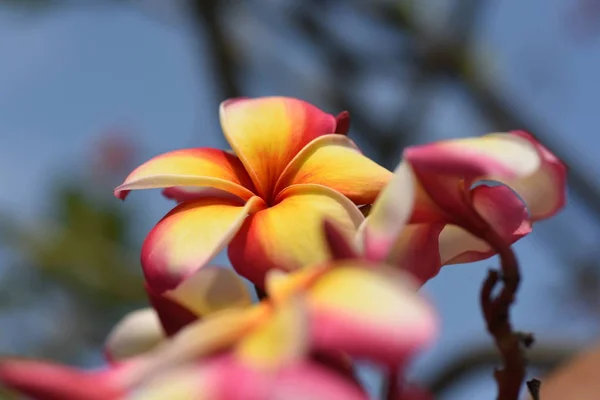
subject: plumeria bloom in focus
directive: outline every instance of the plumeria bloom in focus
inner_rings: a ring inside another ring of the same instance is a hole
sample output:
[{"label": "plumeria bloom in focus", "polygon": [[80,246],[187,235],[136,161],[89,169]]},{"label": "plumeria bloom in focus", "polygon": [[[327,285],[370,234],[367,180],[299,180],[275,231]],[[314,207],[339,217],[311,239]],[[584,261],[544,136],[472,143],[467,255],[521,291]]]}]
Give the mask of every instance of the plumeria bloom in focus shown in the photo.
[{"label": "plumeria bloom in focus", "polygon": [[361,224],[363,217],[356,205],[372,204],[380,190],[393,174],[364,156],[345,134],[348,128],[348,116],[346,112],[336,118],[301,100],[281,97],[269,97],[253,99],[233,99],[220,104],[220,119],[224,134],[233,151],[204,148],[177,150],[155,157],[133,171],[115,191],[117,197],[124,199],[131,189],[165,188],[164,195],[181,202],[157,224],[147,237],[142,250],[142,266],[150,289],[157,295],[173,288],[204,265],[227,244],[230,261],[237,271],[260,287],[264,284],[265,273],[272,269],[292,270],[327,259],[328,254],[322,236],[322,219],[325,215],[333,219],[350,234]]},{"label": "plumeria bloom in focus", "polygon": [[[564,207],[566,199],[566,166],[531,135],[520,130],[507,133],[490,134],[483,137],[451,140],[407,148],[393,178],[375,203],[359,231],[358,243],[368,259],[385,261],[410,271],[423,283],[437,274],[443,265],[471,262],[485,259],[495,254],[498,247],[509,245],[531,232],[533,223],[551,217]],[[504,185],[489,186],[484,181],[495,181]]]},{"label": "plumeria bloom in focus", "polygon": [[[331,262],[292,273],[271,273],[266,281],[269,298],[253,306],[241,306],[237,300],[232,306],[206,315],[170,338],[166,337],[157,317],[151,310],[138,311],[125,318],[115,329],[107,341],[107,352],[115,362],[109,369],[97,372],[84,372],[44,363],[9,360],[0,361],[0,382],[42,400],[181,399],[225,400],[244,399],[282,399],[365,400],[369,398],[357,382],[342,371],[317,361],[311,356],[316,351],[334,353],[341,352],[353,357],[367,359],[385,366],[405,366],[413,355],[432,341],[437,331],[437,318],[431,307],[417,292],[417,286],[407,274],[384,265],[373,265],[364,261],[348,260]],[[187,296],[181,301],[192,311],[206,310],[207,300],[215,287],[207,286],[197,288],[201,295]],[[221,287],[236,287],[236,283],[223,283],[223,280],[239,279],[229,272],[224,272],[213,282]],[[419,399],[407,392],[403,400]],[[211,268],[204,268],[199,274],[207,274]]]}]

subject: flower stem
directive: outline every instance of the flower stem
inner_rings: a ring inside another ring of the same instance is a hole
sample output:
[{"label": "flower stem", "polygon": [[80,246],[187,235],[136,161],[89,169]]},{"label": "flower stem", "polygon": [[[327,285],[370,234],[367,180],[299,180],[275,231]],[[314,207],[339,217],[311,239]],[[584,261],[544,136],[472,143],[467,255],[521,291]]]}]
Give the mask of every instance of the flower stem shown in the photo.
[{"label": "flower stem", "polygon": [[[490,270],[481,290],[481,305],[488,332],[494,339],[501,356],[503,364],[502,368],[496,370],[494,376],[498,386],[498,393],[497,400],[518,400],[520,391],[524,381],[526,372],[526,361],[522,349],[522,344],[530,345],[532,341],[532,336],[513,331],[510,321],[510,308],[514,302],[521,278],[517,260],[510,246],[494,230],[489,230],[483,237],[499,254],[501,262],[501,272],[496,270]],[[494,297],[492,294],[496,286],[501,280],[503,285],[499,294]]]},{"label": "flower stem", "polygon": [[258,300],[261,301],[267,297],[267,295],[265,291],[261,288],[256,285],[254,285]]},{"label": "flower stem", "polygon": [[400,387],[398,377],[399,371],[398,367],[390,367],[388,370],[385,383],[385,395],[384,400],[398,400],[400,395]]}]

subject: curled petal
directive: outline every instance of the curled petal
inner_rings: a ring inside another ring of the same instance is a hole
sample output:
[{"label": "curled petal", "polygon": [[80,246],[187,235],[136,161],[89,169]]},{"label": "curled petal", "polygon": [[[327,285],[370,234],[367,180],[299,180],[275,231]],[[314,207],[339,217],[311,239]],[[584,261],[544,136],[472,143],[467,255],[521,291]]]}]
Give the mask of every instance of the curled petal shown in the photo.
[{"label": "curled petal", "polygon": [[308,319],[306,305],[298,298],[293,298],[278,306],[268,320],[263,323],[246,336],[238,346],[236,350],[237,356],[244,362],[256,368],[273,371],[300,360],[308,353]]},{"label": "curled petal", "polygon": [[464,192],[469,189],[473,183],[483,180],[489,180],[501,182],[512,188],[522,197],[530,211],[533,222],[553,215],[564,206],[566,186],[566,168],[558,159],[528,133],[518,131],[509,133],[487,135],[479,138],[459,139],[412,147],[405,150],[405,158],[412,166],[416,175],[428,194],[436,204],[451,214],[465,216]]},{"label": "curled petal", "polygon": [[386,259],[393,245],[411,216],[415,199],[415,180],[410,164],[403,162],[395,169],[393,177],[381,192],[360,229],[358,238],[358,242],[361,247],[366,258],[376,261],[381,261]]},{"label": "curled petal", "polygon": [[230,201],[237,201],[241,203],[240,197],[224,190],[209,187],[191,186],[183,186],[181,187],[171,187],[165,188],[162,192],[163,196],[169,199],[179,202],[177,203],[195,201],[206,197],[217,198],[223,198]]},{"label": "curled petal", "polygon": [[282,172],[288,164],[304,146],[317,137],[326,134],[335,132],[336,126],[335,117],[322,111],[306,102],[297,99],[281,97],[265,97],[256,99],[234,99],[223,102],[220,108],[220,120],[225,135],[232,148],[245,166],[261,196],[268,200],[277,181]]},{"label": "curled petal", "polygon": [[507,179],[516,179],[530,175],[540,167],[541,161],[536,148],[526,139],[516,135],[496,133],[474,138],[466,138],[442,141],[424,145],[409,147],[404,152],[404,159],[408,161],[417,173],[421,172],[443,174],[450,176],[459,176],[470,182],[483,179],[494,180],[498,178]]},{"label": "curled petal", "polygon": [[334,189],[343,194],[357,204],[371,204],[392,176],[392,173],[363,155],[352,141],[345,136],[334,134],[318,137],[303,148],[290,163],[282,174],[276,186],[276,192],[288,186],[296,184],[320,184]]},{"label": "curled petal", "polygon": [[107,357],[111,362],[115,362],[141,354],[153,348],[165,338],[165,334],[163,330],[159,319],[154,309],[149,308],[132,312],[125,316],[112,330],[107,339],[105,346],[105,353]]},{"label": "curled petal", "polygon": [[[443,265],[471,262],[485,259],[494,255],[495,251],[484,241],[456,225],[443,223],[408,224],[394,243],[387,260],[390,263],[412,273],[421,284],[436,276]],[[511,244],[527,234],[531,231],[527,210],[523,204],[510,188],[503,186],[489,186],[481,185],[471,191],[471,200],[474,208],[483,218],[487,223],[494,227],[507,244]]]},{"label": "curled petal", "polygon": [[347,135],[349,131],[351,118],[350,117],[350,113],[347,111],[343,111],[337,115],[336,118],[336,124],[335,133],[343,135]]},{"label": "curled petal", "polygon": [[455,226],[441,223],[434,223],[432,224],[411,224],[405,227],[405,228],[395,241],[387,260],[390,264],[398,266],[402,270],[409,272],[414,276],[421,285],[438,274],[443,264],[440,257],[441,247],[440,238],[440,234],[446,228]]},{"label": "curled petal", "polygon": [[172,151],[155,157],[140,166],[131,173],[120,186],[115,189],[113,194],[123,201],[131,190],[159,188],[179,187],[172,196],[181,196],[185,191],[185,187],[208,187],[226,191],[244,200],[250,199],[253,195],[254,186],[243,166],[237,157],[221,150],[206,148],[196,148]]},{"label": "curled petal", "polygon": [[416,292],[417,286],[410,276],[400,271],[390,270],[384,265],[371,265],[355,261],[337,262],[336,266],[319,278],[309,291],[308,296],[311,315],[312,340],[317,349],[339,350],[351,356],[366,358],[393,365],[403,365],[414,353],[430,343],[437,332],[437,319],[433,310],[423,298]]},{"label": "curled petal", "polygon": [[0,360],[0,384],[6,387],[39,400],[115,400],[120,399],[123,392],[116,379],[113,379],[113,372],[105,371],[94,373],[87,373],[71,368],[40,361],[9,359]]},{"label": "curled petal", "polygon": [[323,186],[315,185],[297,185],[289,187],[280,193],[274,206],[251,215],[231,242],[228,251],[230,261],[237,272],[262,288],[266,272],[272,269],[280,269],[290,271],[329,259],[329,253],[323,230],[323,221],[325,217],[332,219],[349,238],[353,234],[363,219],[362,214],[352,202],[338,192]]},{"label": "curled petal", "polygon": [[352,259],[359,258],[359,253],[354,244],[335,223],[329,219],[324,219],[324,230],[325,236],[331,255],[331,259]]},{"label": "curled petal", "polygon": [[155,310],[158,316],[165,333],[169,337],[175,334],[185,326],[195,321],[198,317],[188,309],[174,301],[164,296],[153,291],[146,281],[144,285],[150,303]]},{"label": "curled petal", "polygon": [[[475,209],[484,220],[497,231],[507,244],[512,244],[532,231],[527,210],[519,198],[506,186],[478,186],[472,192],[472,202]],[[441,233],[439,239],[440,256],[442,264],[454,264],[478,261],[491,257],[496,253],[487,243],[457,226],[447,225]]]},{"label": "curled petal", "polygon": [[567,169],[563,162],[560,160],[529,133],[522,131],[516,131],[511,133],[527,140],[535,147],[542,161],[540,168],[533,174],[517,182],[507,182],[523,199],[527,206],[533,222],[549,218],[563,208],[566,202],[566,181]]},{"label": "curled petal", "polygon": [[246,204],[241,206],[235,202],[228,201],[221,198],[204,198],[194,202],[180,204],[165,216],[151,231],[143,244],[141,261],[146,279],[151,289],[158,294],[175,287],[184,279],[196,272],[225,247],[230,239],[238,230],[245,218],[264,204],[260,198],[254,196]]},{"label": "curled petal", "polygon": [[203,317],[219,311],[231,308],[243,308],[252,305],[252,298],[248,289],[244,283],[233,270],[226,268],[211,266],[206,266],[185,280],[174,289],[164,292],[164,296],[183,306],[198,316]]}]

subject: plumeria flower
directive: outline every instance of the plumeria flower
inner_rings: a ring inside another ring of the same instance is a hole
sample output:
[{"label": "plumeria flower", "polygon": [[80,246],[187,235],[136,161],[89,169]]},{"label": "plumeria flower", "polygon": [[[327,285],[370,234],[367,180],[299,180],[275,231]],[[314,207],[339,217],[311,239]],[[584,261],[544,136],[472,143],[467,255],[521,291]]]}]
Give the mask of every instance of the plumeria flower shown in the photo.
[{"label": "plumeria flower", "polygon": [[227,245],[229,258],[236,271],[259,286],[263,286],[265,273],[272,269],[294,270],[300,267],[326,260],[328,255],[322,236],[321,224],[324,215],[336,220],[350,235],[364,219],[356,205],[371,204],[393,174],[364,156],[345,134],[348,128],[348,113],[343,113],[336,118],[301,100],[279,97],[253,99],[233,99],[220,104],[220,119],[224,134],[233,151],[204,148],[178,150],[157,156],[135,169],[114,192],[122,200],[133,189],[165,188],[164,195],[181,203],[165,216],[149,234],[142,248],[142,266],[150,289],[157,294],[173,288],[204,265]]},{"label": "plumeria flower", "polygon": [[[532,224],[551,217],[564,207],[566,199],[566,166],[530,134],[520,131],[515,132],[491,134],[482,137],[444,141],[407,148],[393,178],[375,203],[359,231],[358,242],[366,259],[385,261],[410,271],[423,283],[437,274],[443,265],[471,262],[485,259],[495,254],[498,247],[509,245],[531,232]],[[484,184],[491,181],[499,182],[501,186]]]},{"label": "plumeria flower", "polygon": [[[417,292],[417,286],[408,274],[383,265],[374,265],[360,260],[347,260],[326,263],[292,273],[270,273],[267,280],[268,299],[251,306],[234,305],[205,315],[169,339],[163,331],[158,317],[149,310],[139,311],[125,318],[110,335],[107,344],[107,352],[116,362],[106,370],[85,372],[41,362],[8,360],[0,361],[0,382],[42,400],[59,399],[67,400],[181,398],[185,392],[192,398],[216,400],[242,399],[367,399],[367,395],[355,381],[337,370],[315,360],[310,356],[314,351],[339,352],[389,365],[404,366],[413,355],[432,341],[437,330],[437,318],[431,307]],[[195,312],[213,308],[207,305],[207,295],[213,288],[206,284],[202,295],[178,292],[179,302]],[[220,279],[237,279],[235,275],[223,273]],[[221,287],[236,287],[218,281]],[[182,283],[189,286],[191,279]]]}]

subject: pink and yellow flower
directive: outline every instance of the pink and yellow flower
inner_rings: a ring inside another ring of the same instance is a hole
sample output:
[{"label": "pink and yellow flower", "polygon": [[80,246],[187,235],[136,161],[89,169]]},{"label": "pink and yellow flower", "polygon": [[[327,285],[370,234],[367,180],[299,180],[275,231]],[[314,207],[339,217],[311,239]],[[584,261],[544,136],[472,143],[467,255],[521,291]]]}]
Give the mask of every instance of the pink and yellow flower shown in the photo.
[{"label": "pink and yellow flower", "polygon": [[364,218],[356,205],[371,204],[393,174],[363,155],[345,134],[348,128],[348,113],[343,113],[336,118],[303,101],[290,98],[269,97],[254,99],[236,99],[223,102],[220,109],[221,123],[225,136],[232,148],[233,152],[208,148],[177,150],[155,157],[133,171],[115,191],[117,197],[124,199],[132,189],[165,188],[164,195],[181,203],[165,216],[148,235],[142,250],[142,266],[150,289],[157,294],[173,288],[208,262],[216,253],[229,244],[228,253],[233,266],[239,273],[259,286],[263,286],[265,273],[272,269],[292,270],[327,259],[328,255],[322,239],[321,221],[324,215],[332,218],[349,233],[355,231]]},{"label": "pink and yellow flower", "polygon": [[[566,168],[562,162],[530,134],[520,131],[492,134],[478,138],[458,139],[407,148],[393,178],[375,203],[360,230],[358,242],[368,259],[386,261],[411,272],[423,283],[437,274],[443,265],[471,262],[485,259],[495,254],[494,246],[510,245],[530,232],[534,223],[551,217],[564,207],[566,199]],[[503,185],[487,185],[487,181],[495,181]]]},{"label": "pink and yellow flower", "polygon": [[107,352],[115,362],[109,369],[95,372],[84,372],[41,362],[9,360],[0,361],[0,382],[42,400],[149,399],[157,398],[224,400],[247,399],[367,399],[367,395],[354,380],[309,356],[320,349],[331,353],[342,351],[351,356],[373,360],[388,365],[402,366],[419,350],[431,342],[436,332],[436,317],[431,307],[417,293],[411,277],[399,271],[358,261],[341,261],[325,264],[293,273],[271,273],[267,281],[269,299],[252,306],[245,305],[245,296],[233,295],[224,300],[218,289],[238,287],[236,282],[225,283],[224,280],[240,281],[234,274],[224,269],[203,268],[194,279],[186,280],[177,290],[178,302],[205,317],[186,327],[170,339],[163,332],[157,316],[149,309],[132,313],[117,325],[107,341]]}]

